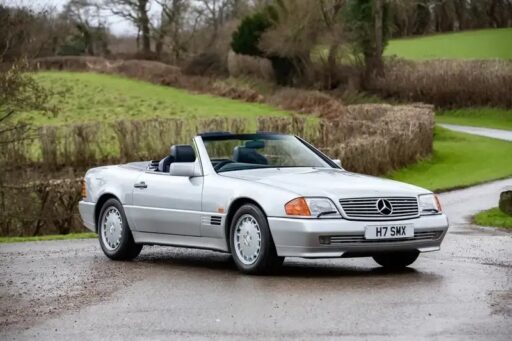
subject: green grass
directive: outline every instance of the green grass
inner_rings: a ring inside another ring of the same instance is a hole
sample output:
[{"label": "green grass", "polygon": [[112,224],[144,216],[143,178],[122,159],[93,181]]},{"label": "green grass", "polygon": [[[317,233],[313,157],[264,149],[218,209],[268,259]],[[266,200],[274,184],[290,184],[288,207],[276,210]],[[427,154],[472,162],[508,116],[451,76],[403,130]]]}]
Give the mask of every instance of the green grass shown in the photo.
[{"label": "green grass", "polygon": [[512,110],[508,110],[495,108],[464,108],[462,109],[450,110],[438,112],[436,115],[436,121],[439,123],[455,124],[490,128],[508,130],[512,130]]},{"label": "green grass", "polygon": [[390,41],[385,51],[385,55],[390,56],[395,55],[403,58],[415,60],[440,59],[512,59],[512,28],[504,29],[490,29],[452,33],[439,34],[414,38],[395,39]]},{"label": "green grass", "polygon": [[59,240],[83,239],[91,238],[95,238],[98,236],[94,233],[90,233],[86,232],[87,233],[74,233],[62,235],[47,235],[41,236],[19,237],[0,237],[0,243],[12,243],[21,242],[36,241]]},{"label": "green grass", "polygon": [[493,208],[488,210],[480,212],[473,217],[473,220],[475,224],[483,226],[499,227],[506,228],[512,228],[512,216],[507,215],[498,208]]},{"label": "green grass", "polygon": [[259,116],[282,116],[290,113],[264,104],[248,103],[215,96],[196,94],[183,90],[130,79],[119,76],[90,73],[54,72],[42,72],[34,74],[37,81],[54,92],[49,103],[58,109],[57,114],[43,116],[36,112],[25,113],[23,118],[36,125],[115,121],[119,119],[147,119],[161,117],[192,118],[233,117],[255,119]]},{"label": "green grass", "polygon": [[389,174],[389,178],[417,185],[435,191],[440,191],[453,188],[463,187],[506,177],[512,176],[512,143],[499,140],[450,131],[436,126],[435,132],[434,149],[433,155],[428,159]]}]

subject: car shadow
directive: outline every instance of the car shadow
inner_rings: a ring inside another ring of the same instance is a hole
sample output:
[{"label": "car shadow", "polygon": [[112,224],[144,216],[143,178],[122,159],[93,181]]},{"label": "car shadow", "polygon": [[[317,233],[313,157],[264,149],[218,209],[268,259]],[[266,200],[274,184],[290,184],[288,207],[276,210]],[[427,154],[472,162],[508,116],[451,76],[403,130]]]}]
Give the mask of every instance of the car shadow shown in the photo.
[{"label": "car shadow", "polygon": [[[291,278],[332,277],[373,277],[393,275],[394,276],[405,276],[411,278],[423,276],[431,277],[436,275],[430,273],[426,274],[415,269],[414,266],[396,270],[385,269],[377,265],[369,264],[367,262],[355,261],[341,258],[337,259],[322,259],[308,260],[297,258],[287,258],[282,266],[272,273],[261,277],[287,277]],[[193,271],[212,270],[224,274],[242,275],[238,270],[230,254],[211,251],[176,248],[172,247],[156,248],[145,249],[137,259],[137,263],[145,263],[158,265],[163,267],[183,270],[184,269]]]}]

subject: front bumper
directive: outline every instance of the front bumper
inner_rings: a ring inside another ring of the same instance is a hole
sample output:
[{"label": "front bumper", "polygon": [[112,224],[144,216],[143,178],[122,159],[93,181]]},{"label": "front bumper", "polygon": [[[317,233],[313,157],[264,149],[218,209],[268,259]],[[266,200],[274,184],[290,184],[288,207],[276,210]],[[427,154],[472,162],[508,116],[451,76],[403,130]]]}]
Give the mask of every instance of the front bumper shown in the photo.
[{"label": "front bumper", "polygon": [[415,219],[379,222],[386,225],[414,224],[415,238],[378,241],[364,239],[365,227],[369,225],[375,225],[376,222],[354,221],[342,219],[302,219],[269,217],[268,221],[272,236],[279,256],[311,258],[347,257],[370,256],[377,253],[395,251],[417,250],[421,252],[438,251],[448,229],[448,220],[445,214],[424,216]]},{"label": "front bumper", "polygon": [[95,216],[95,203],[83,201],[79,201],[79,212],[84,225],[85,226],[90,230],[94,232],[96,232]]}]

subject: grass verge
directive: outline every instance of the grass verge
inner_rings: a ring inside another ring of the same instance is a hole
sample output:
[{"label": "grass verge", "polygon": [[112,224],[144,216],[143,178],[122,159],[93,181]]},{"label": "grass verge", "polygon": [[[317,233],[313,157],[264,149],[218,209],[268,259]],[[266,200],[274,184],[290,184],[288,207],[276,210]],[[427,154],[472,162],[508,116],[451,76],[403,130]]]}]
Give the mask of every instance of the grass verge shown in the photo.
[{"label": "grass verge", "polygon": [[512,110],[508,110],[496,108],[480,107],[482,108],[467,108],[451,110],[441,111],[436,114],[436,122],[441,123],[454,124],[497,129],[508,130],[512,130]]},{"label": "grass verge", "polygon": [[126,78],[121,76],[90,73],[51,71],[34,73],[35,79],[42,85],[51,90],[54,94],[50,99],[50,104],[59,110],[53,115],[42,115],[37,112],[28,112],[23,115],[23,119],[36,125],[53,125],[92,122],[108,122],[123,119],[180,118],[207,118],[220,117],[247,118],[255,120],[260,116],[284,116],[290,113],[265,104],[244,102],[221,97],[192,93],[188,91],[179,89]]},{"label": "grass verge", "polygon": [[473,217],[473,222],[478,225],[483,226],[499,227],[504,228],[508,228],[512,229],[512,217],[506,214],[496,207],[491,209],[480,212]]},{"label": "grass verge", "polygon": [[443,59],[512,59],[512,50],[510,47],[510,41],[512,41],[512,28],[507,28],[503,29],[489,29],[451,33],[439,34],[414,38],[395,39],[390,41],[385,51],[385,55],[391,56],[394,55],[404,58],[414,60]]},{"label": "grass verge", "polygon": [[84,239],[95,238],[98,236],[94,233],[90,232],[86,232],[84,233],[74,233],[62,235],[49,235],[39,236],[17,237],[0,237],[0,243],[10,243],[23,242],[36,241],[59,240]]},{"label": "grass verge", "polygon": [[512,176],[512,143],[499,140],[450,131],[436,126],[435,133],[433,157],[413,165],[393,172],[388,175],[389,178],[417,185],[435,191],[440,191],[467,186]]}]

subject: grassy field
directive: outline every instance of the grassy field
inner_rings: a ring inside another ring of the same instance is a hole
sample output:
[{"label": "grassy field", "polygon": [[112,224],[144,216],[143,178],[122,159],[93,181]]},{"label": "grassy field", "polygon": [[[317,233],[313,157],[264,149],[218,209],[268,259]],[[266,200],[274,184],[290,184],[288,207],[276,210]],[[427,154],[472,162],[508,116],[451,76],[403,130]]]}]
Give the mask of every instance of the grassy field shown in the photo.
[{"label": "grassy field", "polygon": [[42,84],[55,92],[50,101],[59,111],[54,115],[43,116],[34,112],[25,114],[23,118],[37,125],[52,124],[63,124],[102,121],[112,121],[123,118],[132,119],[145,119],[161,117],[207,117],[211,118],[219,116],[256,118],[263,115],[276,116],[287,115],[288,113],[267,105],[242,102],[225,98],[191,93],[187,91],[165,86],[161,86],[117,76],[89,73],[55,72],[41,72],[35,74],[35,78]]},{"label": "grassy field", "polygon": [[58,240],[83,239],[91,238],[95,238],[98,236],[94,233],[84,232],[86,233],[74,233],[63,235],[48,235],[40,236],[18,237],[0,237],[0,243],[11,243],[22,242],[35,241]]},{"label": "grassy field", "polygon": [[465,109],[460,109],[441,111],[436,114],[436,121],[440,123],[457,124],[462,125],[483,127],[507,130],[512,130],[512,110],[508,110],[495,108],[463,108]]},{"label": "grassy field", "polygon": [[512,59],[512,28],[504,29],[491,29],[442,34],[413,38],[396,39],[390,41],[385,51],[385,55],[390,56],[395,55],[403,58],[415,60],[440,59]]},{"label": "grassy field", "polygon": [[506,228],[512,228],[512,216],[507,215],[498,208],[492,208],[492,209],[480,212],[474,216],[473,220],[475,224],[483,226],[499,227]]},{"label": "grassy field", "polygon": [[440,191],[452,188],[462,187],[497,179],[512,176],[512,143],[493,139],[454,132],[438,127],[435,131],[434,152],[431,158],[392,173],[388,177],[397,180],[406,182],[424,187],[434,191]]}]

